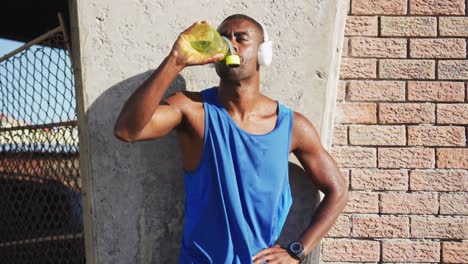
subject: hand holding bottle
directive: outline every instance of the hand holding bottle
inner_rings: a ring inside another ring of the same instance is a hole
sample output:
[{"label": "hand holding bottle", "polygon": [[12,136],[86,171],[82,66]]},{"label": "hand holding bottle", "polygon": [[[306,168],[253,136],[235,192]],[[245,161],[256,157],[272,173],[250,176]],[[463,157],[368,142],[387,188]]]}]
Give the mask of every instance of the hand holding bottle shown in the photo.
[{"label": "hand holding bottle", "polygon": [[185,67],[185,66],[200,65],[217,62],[221,60],[226,56],[226,51],[215,47],[215,41],[219,41],[215,33],[209,30],[211,27],[207,20],[195,23],[180,34],[171,51],[171,55],[175,56],[177,65]]}]

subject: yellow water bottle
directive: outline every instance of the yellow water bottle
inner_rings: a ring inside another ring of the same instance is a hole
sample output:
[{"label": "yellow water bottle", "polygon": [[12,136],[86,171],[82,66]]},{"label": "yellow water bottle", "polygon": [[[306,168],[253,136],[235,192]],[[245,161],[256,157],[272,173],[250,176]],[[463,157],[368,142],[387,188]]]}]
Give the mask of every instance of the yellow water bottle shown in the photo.
[{"label": "yellow water bottle", "polygon": [[206,55],[207,58],[215,55],[220,53],[224,54],[224,58],[219,63],[226,63],[227,66],[232,68],[240,66],[240,58],[236,53],[230,41],[226,38],[220,35],[217,30],[212,27],[207,23],[196,23],[192,28],[187,34],[187,38],[192,48],[201,54]]}]

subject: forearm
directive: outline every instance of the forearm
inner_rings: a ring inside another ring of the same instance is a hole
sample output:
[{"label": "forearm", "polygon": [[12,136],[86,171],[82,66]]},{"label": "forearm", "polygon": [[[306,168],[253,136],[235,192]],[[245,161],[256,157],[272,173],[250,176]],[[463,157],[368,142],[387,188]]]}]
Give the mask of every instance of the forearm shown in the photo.
[{"label": "forearm", "polygon": [[301,235],[299,240],[302,244],[304,248],[305,254],[309,254],[319,243],[322,238],[327,234],[346,205],[348,198],[348,192],[347,190],[344,192],[333,192],[326,194],[314,213],[312,221],[305,231]]},{"label": "forearm", "polygon": [[177,65],[173,56],[169,55],[151,75],[150,77],[143,82],[130,97],[125,104],[116,122],[114,130],[115,133],[119,133],[127,138],[135,137],[145,126],[151,119],[165,93],[172,82],[183,67]]}]

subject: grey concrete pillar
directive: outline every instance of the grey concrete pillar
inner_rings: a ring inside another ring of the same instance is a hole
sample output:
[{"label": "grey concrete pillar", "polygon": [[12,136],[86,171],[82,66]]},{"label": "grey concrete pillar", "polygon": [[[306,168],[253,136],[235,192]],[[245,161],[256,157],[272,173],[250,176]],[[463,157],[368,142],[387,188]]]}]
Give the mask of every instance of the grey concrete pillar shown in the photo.
[{"label": "grey concrete pillar", "polygon": [[[256,1],[252,0],[230,1],[201,0],[197,1],[137,0],[70,0],[71,7],[73,52],[77,87],[80,133],[80,157],[83,188],[86,246],[88,263],[176,263],[182,234],[184,193],[183,178],[177,142],[173,133],[162,139],[131,144],[119,142],[112,134],[113,125],[124,102],[138,85],[154,70],[168,53],[179,33],[195,21],[207,19],[216,26],[228,15],[238,13],[250,15],[265,24],[274,43],[274,61],[271,67],[262,69],[261,91],[309,117],[320,133],[323,144],[329,150],[332,136],[332,123],[346,11],[346,6],[339,0]],[[320,201],[319,193],[305,177],[296,160],[291,158],[291,184],[295,201],[280,241],[284,242],[296,238],[309,222],[314,209]],[[201,90],[209,86],[217,85],[218,79],[213,69],[205,66],[183,70],[169,90]],[[309,263],[318,262],[318,247],[310,257]]]}]

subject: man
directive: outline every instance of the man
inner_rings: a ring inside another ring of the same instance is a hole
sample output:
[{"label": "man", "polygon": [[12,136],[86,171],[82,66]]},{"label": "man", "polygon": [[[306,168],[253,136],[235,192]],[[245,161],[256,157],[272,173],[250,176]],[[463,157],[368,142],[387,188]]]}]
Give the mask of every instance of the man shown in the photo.
[{"label": "man", "polygon": [[[258,58],[258,47],[265,40],[262,26],[253,19],[244,15],[234,15],[225,19],[218,28],[219,32],[230,40],[236,52],[241,58],[241,65],[237,68],[229,68],[224,64],[216,63],[216,71],[220,78],[219,86],[206,89],[201,92],[178,92],[162,100],[163,95],[173,80],[185,67],[218,62],[224,57],[221,53],[211,58],[193,56],[194,52],[186,43],[185,36],[190,33],[193,26],[181,33],[170,53],[152,75],[130,97],[119,116],[114,129],[115,137],[127,142],[160,138],[175,129],[179,138],[182,154],[186,195],[184,235],[179,261],[183,263],[299,263],[319,242],[332,226],[348,201],[347,186],[334,160],[322,146],[316,129],[304,116],[261,94]],[[308,228],[285,248],[275,244],[284,223],[292,201],[288,181],[288,155],[291,151],[295,154],[315,186],[326,195],[318,207]]]}]

